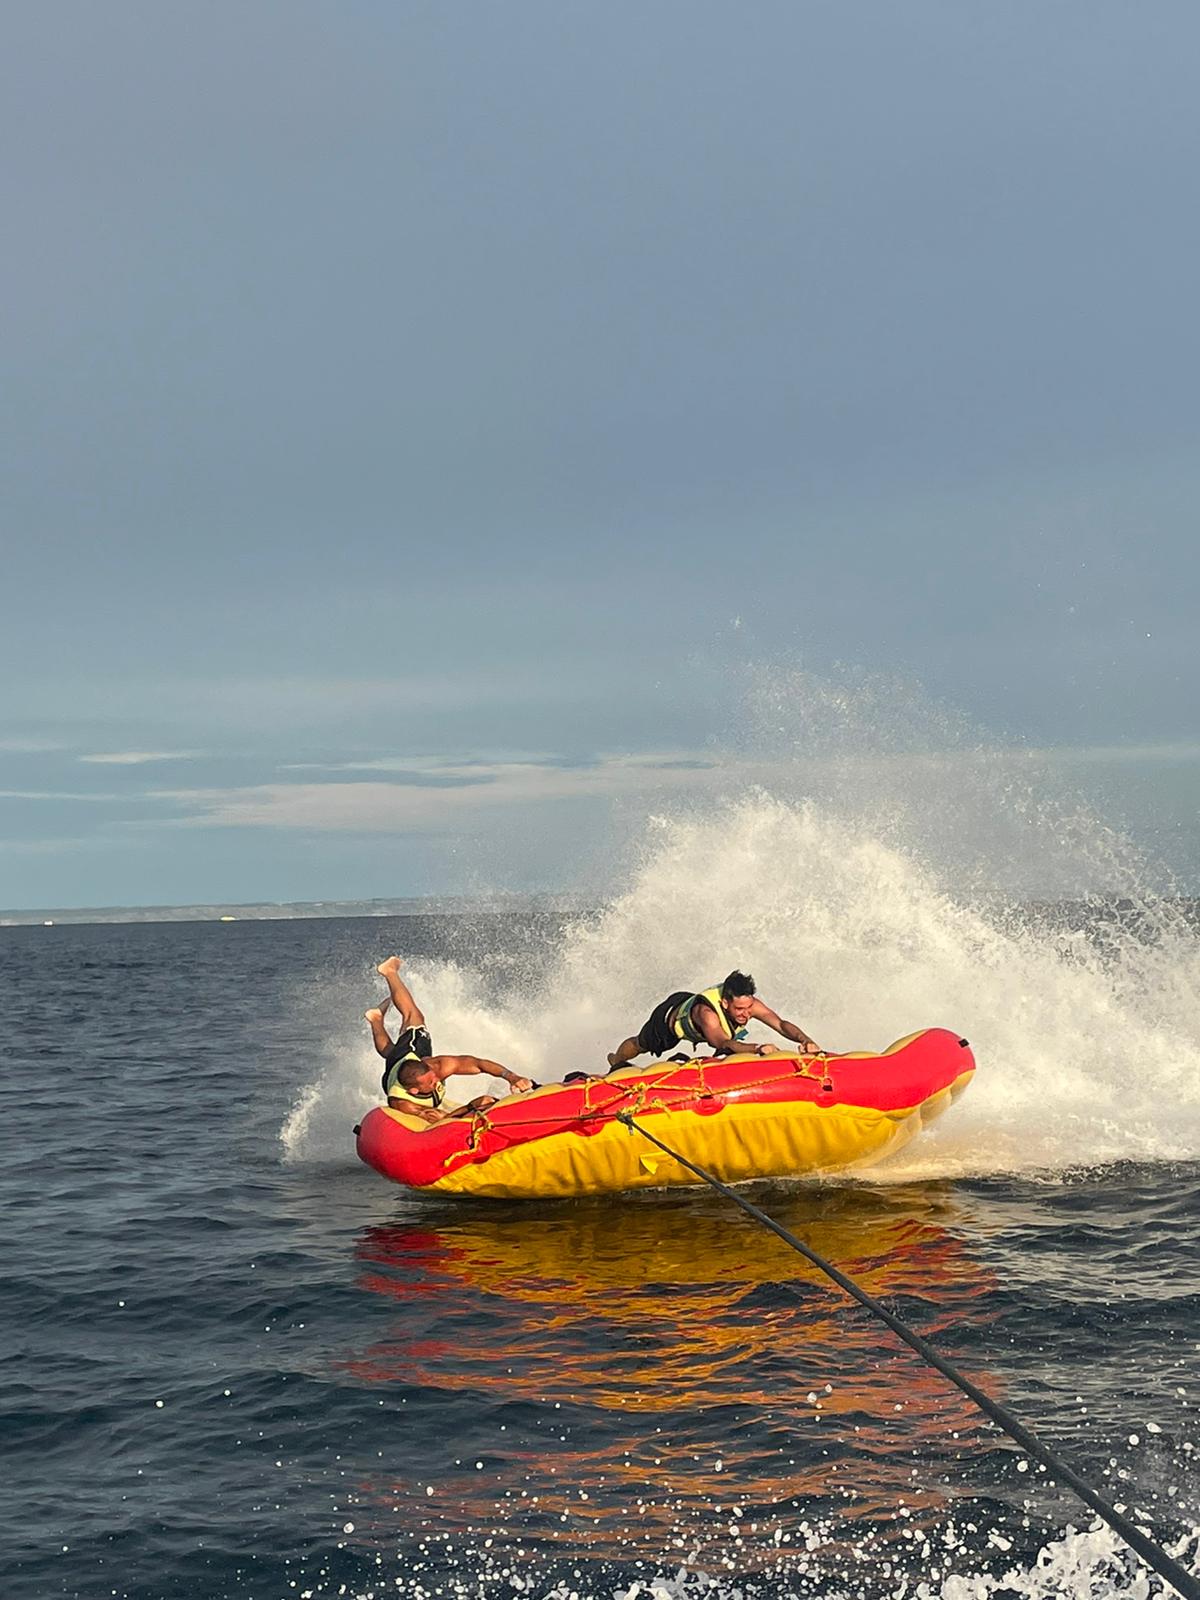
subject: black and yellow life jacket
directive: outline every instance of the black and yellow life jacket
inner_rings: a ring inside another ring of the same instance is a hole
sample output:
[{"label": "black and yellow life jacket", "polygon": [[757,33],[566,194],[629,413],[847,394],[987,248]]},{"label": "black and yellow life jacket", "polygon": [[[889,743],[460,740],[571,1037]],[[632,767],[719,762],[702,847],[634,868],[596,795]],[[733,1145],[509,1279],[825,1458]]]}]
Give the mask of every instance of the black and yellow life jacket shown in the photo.
[{"label": "black and yellow life jacket", "polygon": [[399,1069],[409,1060],[421,1058],[413,1057],[406,1057],[394,1064],[385,1074],[383,1088],[388,1098],[406,1100],[423,1107],[440,1108],[445,1096],[444,1086],[439,1080],[429,1094],[423,1094],[407,1089],[399,1080]]},{"label": "black and yellow life jacket", "polygon": [[677,1038],[694,1043],[707,1043],[707,1038],[692,1015],[693,1009],[698,1003],[705,1003],[711,1007],[726,1038],[733,1040],[743,1039],[747,1031],[745,1027],[736,1029],[722,1003],[722,987],[718,985],[687,997],[676,1010],[672,1022],[673,1030]]}]

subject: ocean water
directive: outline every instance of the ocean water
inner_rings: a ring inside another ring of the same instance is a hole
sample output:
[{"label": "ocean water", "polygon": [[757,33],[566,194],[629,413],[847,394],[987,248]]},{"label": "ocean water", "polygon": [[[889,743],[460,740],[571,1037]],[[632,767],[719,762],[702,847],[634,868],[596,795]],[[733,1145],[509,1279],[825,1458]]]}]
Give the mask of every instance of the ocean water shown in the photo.
[{"label": "ocean water", "polygon": [[[964,1099],[894,1164],[857,1181],[756,1187],[753,1198],[921,1332],[1194,1570],[1200,1560],[1200,942],[1184,910],[1170,903],[1048,905],[974,897],[896,840],[809,807],[762,799],[653,830],[616,901],[592,918],[486,916],[0,929],[0,1133],[4,1276],[0,1318],[0,1595],[265,1600],[320,1596],[588,1600],[787,1597],[1151,1596],[1165,1591],[1109,1532],[888,1331],[775,1239],[707,1191],[506,1207],[410,1197],[356,1162],[351,1131],[379,1084],[361,1011],[383,992],[374,964],[399,951],[441,1049],[475,1049],[547,1079],[601,1057],[666,991],[748,967],[765,997],[831,1049],[878,1047],[922,1025],[949,1025],[970,1037],[980,1070]],[[743,890],[713,902],[712,872]]]}]

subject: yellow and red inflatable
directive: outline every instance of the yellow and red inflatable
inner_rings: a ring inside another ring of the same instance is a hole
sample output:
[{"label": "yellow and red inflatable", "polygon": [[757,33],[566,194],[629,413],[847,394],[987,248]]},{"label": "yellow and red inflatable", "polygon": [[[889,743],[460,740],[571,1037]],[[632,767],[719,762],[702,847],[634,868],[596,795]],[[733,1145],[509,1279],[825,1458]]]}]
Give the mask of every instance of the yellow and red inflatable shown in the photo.
[{"label": "yellow and red inflatable", "polygon": [[430,1125],[393,1107],[372,1108],[356,1131],[359,1158],[386,1177],[418,1191],[489,1198],[552,1198],[699,1183],[699,1178],[618,1119],[627,1112],[682,1155],[726,1182],[842,1171],[879,1161],[905,1145],[961,1093],[975,1070],[967,1041],[944,1029],[928,1029],[898,1041],[880,1054],[734,1056],[619,1070],[605,1077],[543,1088],[499,1101],[486,1111]]}]

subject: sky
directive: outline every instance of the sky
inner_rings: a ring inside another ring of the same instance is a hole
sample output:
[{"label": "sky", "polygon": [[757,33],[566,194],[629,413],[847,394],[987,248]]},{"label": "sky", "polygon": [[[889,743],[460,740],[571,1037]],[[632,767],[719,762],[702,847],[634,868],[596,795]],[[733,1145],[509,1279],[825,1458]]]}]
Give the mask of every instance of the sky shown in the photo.
[{"label": "sky", "polygon": [[[522,0],[512,5],[256,0],[256,5],[9,0],[0,55],[0,163],[6,238],[0,257],[0,907],[316,899],[568,887],[579,863],[652,810],[745,783],[802,783],[815,700],[878,704],[882,680],[933,710],[912,719],[907,740],[1041,752],[1200,891],[1198,668],[1200,434],[1200,104],[1194,91],[1200,17],[1194,5],[885,3]],[[895,722],[881,717],[877,759],[895,755]]]}]

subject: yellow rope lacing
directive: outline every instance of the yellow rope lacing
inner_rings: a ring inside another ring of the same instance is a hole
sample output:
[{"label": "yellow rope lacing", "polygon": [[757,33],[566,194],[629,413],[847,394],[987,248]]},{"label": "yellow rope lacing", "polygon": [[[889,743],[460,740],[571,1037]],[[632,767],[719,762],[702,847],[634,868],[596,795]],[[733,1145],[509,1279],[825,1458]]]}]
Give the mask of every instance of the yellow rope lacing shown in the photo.
[{"label": "yellow rope lacing", "polygon": [[472,1114],[468,1130],[467,1148],[470,1152],[476,1150],[482,1133],[494,1129],[485,1111],[477,1111]]},{"label": "yellow rope lacing", "polygon": [[[713,1064],[713,1058],[705,1058],[662,1068],[656,1074],[648,1073],[629,1083],[614,1082],[610,1079],[585,1079],[582,1111],[573,1117],[524,1117],[510,1121],[498,1128],[484,1111],[473,1112],[468,1129],[466,1147],[447,1156],[443,1164],[447,1167],[460,1163],[465,1154],[477,1152],[483,1132],[491,1132],[499,1136],[541,1125],[562,1126],[564,1122],[578,1123],[604,1117],[624,1100],[632,1099],[633,1104],[626,1108],[631,1114],[653,1111],[683,1110],[704,1100],[723,1099],[726,1093],[741,1092],[787,1081],[795,1076],[812,1079],[826,1089],[833,1087],[827,1068],[821,1073],[813,1071],[809,1064],[820,1057],[787,1058],[788,1069],[743,1082],[726,1091],[714,1089],[704,1081],[704,1068]],[[697,1080],[692,1086],[671,1082],[680,1072],[695,1070]],[[592,1092],[600,1089],[611,1089],[615,1093],[598,1105],[592,1103]],[[679,1097],[671,1104],[662,1098],[663,1093]]]},{"label": "yellow rope lacing", "polygon": [[[544,1125],[584,1122],[609,1115],[624,1100],[634,1101],[627,1109],[635,1113],[650,1109],[666,1111],[685,1109],[688,1105],[787,1081],[796,1076],[811,1079],[825,1089],[833,1088],[828,1070],[814,1071],[809,1063],[822,1058],[787,1058],[788,1070],[769,1073],[757,1078],[740,1082],[726,1090],[715,1089],[704,1081],[704,1067],[712,1064],[711,1058],[667,1067],[625,1083],[604,1079],[584,1081],[583,1109],[574,1116],[531,1116],[507,1120],[501,1128],[490,1122],[484,1113],[475,1113],[467,1148],[476,1149],[479,1130],[484,1127],[502,1137],[512,1130]],[[680,1084],[671,1081],[682,1072],[696,1070],[696,1083]],[[610,1089],[613,1093],[598,1104],[593,1102],[593,1092]],[[672,1104],[661,1098],[662,1094],[677,1096]]]}]

